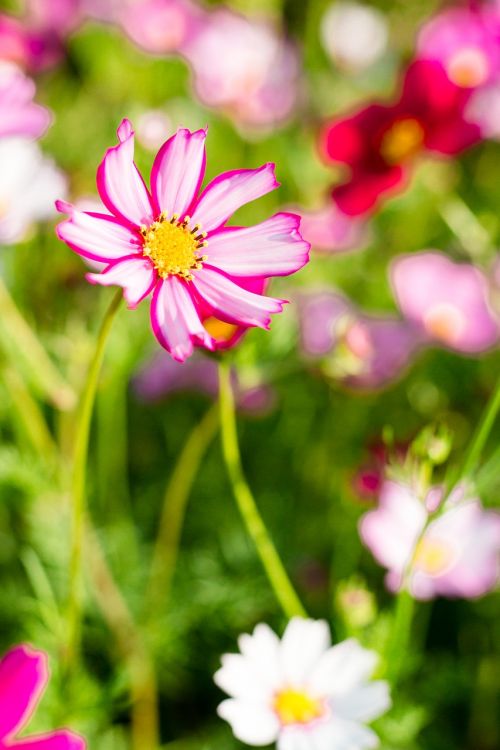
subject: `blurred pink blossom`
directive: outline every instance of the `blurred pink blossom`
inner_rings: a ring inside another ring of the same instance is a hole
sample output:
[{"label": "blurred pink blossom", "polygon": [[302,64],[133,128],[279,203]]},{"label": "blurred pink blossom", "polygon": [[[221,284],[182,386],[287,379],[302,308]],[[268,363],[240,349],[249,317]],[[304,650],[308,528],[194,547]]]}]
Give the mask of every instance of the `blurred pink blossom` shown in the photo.
[{"label": "blurred pink blossom", "polygon": [[331,291],[318,291],[303,295],[299,301],[299,316],[302,350],[306,357],[319,360],[322,372],[328,376],[340,380],[350,387],[366,389],[375,389],[386,385],[402,374],[421,345],[422,337],[413,325],[393,317],[379,317],[360,313],[352,304],[339,294]]},{"label": "blurred pink blossom", "polygon": [[221,108],[238,122],[246,126],[267,127],[283,123],[291,114],[297,102],[299,69],[297,52],[291,42],[275,30],[271,24],[264,20],[251,20],[226,8],[217,8],[208,15],[196,34],[189,41],[183,51],[193,70],[195,92],[207,106]]},{"label": "blurred pink blossom", "polygon": [[50,115],[47,109],[34,102],[35,88],[33,81],[29,78],[14,64],[2,62],[0,66],[0,138],[8,136],[22,136],[34,138],[40,137],[46,130],[50,122]]},{"label": "blurred pink blossom", "polygon": [[53,732],[25,737],[17,739],[17,735],[26,725],[35,710],[49,680],[49,675],[46,653],[37,651],[26,645],[21,645],[11,649],[0,661],[0,747],[4,750],[14,749],[25,750],[84,750],[85,742],[82,737],[65,729],[58,730]]},{"label": "blurred pink blossom", "polygon": [[357,72],[367,69],[377,61],[386,51],[388,40],[388,26],[385,15],[381,11],[366,4],[348,0],[331,3],[326,10],[322,18],[320,27],[321,37],[324,49],[334,62],[350,71]]},{"label": "blurred pink blossom", "polygon": [[449,8],[435,16],[422,27],[417,42],[417,58],[436,61],[442,65],[449,79],[456,85],[466,88],[476,88],[492,81],[500,76],[500,13],[484,2],[473,5]]},{"label": "blurred pink blossom", "polygon": [[416,326],[429,341],[466,354],[479,353],[497,345],[499,337],[499,323],[490,306],[489,299],[490,290],[487,278],[479,269],[469,263],[456,263],[440,253],[429,251],[400,257],[393,262],[391,270],[391,281],[394,293],[402,313],[409,322]]},{"label": "blurred pink blossom", "polygon": [[[409,592],[417,599],[429,599],[440,596],[471,598],[480,596],[491,590],[497,582],[498,556],[500,549],[500,515],[492,511],[485,511],[477,498],[466,498],[463,489],[456,489],[434,519],[429,520],[430,508],[409,487],[387,480],[382,487],[378,508],[363,515],[360,524],[360,536],[380,564],[387,569],[386,584],[391,591],[397,591],[401,587],[403,574],[408,573]],[[432,488],[431,493],[442,495],[440,488]],[[436,505],[434,501],[431,505],[435,511]]]},{"label": "blurred pink blossom", "polygon": [[301,207],[300,212],[302,217],[301,228],[302,235],[311,245],[314,250],[326,252],[341,252],[356,249],[361,249],[369,243],[370,233],[366,221],[343,214],[330,199],[322,208],[314,211],[304,211]]},{"label": "blurred pink blossom", "polygon": [[[144,402],[160,401],[180,392],[199,392],[215,400],[218,395],[219,387],[217,362],[199,353],[195,354],[187,363],[183,364],[177,362],[163,353],[157,352],[140,370],[134,378],[133,385],[136,395]],[[238,407],[241,411],[256,414],[268,413],[276,403],[276,394],[273,388],[259,379],[245,377],[244,369],[233,375],[233,386]]]},{"label": "blurred pink blossom", "polygon": [[133,41],[151,54],[163,55],[181,51],[184,47],[195,36],[202,21],[207,16],[202,8],[190,0],[128,0],[117,7],[115,19]]}]

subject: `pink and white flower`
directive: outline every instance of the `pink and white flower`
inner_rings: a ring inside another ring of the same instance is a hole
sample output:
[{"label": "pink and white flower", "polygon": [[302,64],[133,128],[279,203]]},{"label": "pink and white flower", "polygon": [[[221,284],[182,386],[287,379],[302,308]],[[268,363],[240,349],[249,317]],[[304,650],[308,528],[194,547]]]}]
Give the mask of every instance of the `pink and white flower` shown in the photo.
[{"label": "pink and white flower", "polygon": [[38,138],[44,133],[50,122],[50,114],[45,108],[32,101],[35,93],[35,84],[14,63],[0,62],[0,137],[13,136],[23,136],[33,138]]},{"label": "pink and white flower", "polygon": [[318,210],[306,211],[301,210],[302,221],[301,226],[301,232],[304,238],[309,241],[313,249],[321,252],[330,253],[342,252],[361,249],[367,246],[370,240],[370,232],[368,224],[365,220],[343,214],[331,199]]},{"label": "pink and white flower", "polygon": [[34,711],[43,693],[49,678],[49,673],[46,653],[37,651],[26,645],[21,645],[11,649],[0,661],[0,747],[4,750],[14,749],[25,750],[84,750],[85,742],[82,737],[65,729],[39,735],[18,739],[17,735],[25,727]]},{"label": "pink and white flower", "polygon": [[118,130],[119,144],[108,150],[98,170],[97,183],[100,196],[109,213],[84,212],[64,202],[58,202],[58,210],[71,216],[57,227],[58,236],[80,255],[108,264],[103,273],[86,275],[91,283],[122,286],[129,307],[134,308],[152,292],[151,323],[158,341],[177,361],[184,361],[197,345],[212,350],[217,346],[214,338],[203,325],[203,318],[213,317],[235,326],[269,328],[272,314],[282,311],[284,302],[249,290],[247,286],[273,276],[289,275],[302,267],[308,260],[309,245],[299,233],[300,216],[281,212],[253,227],[227,227],[226,223],[237,208],[277,188],[273,165],[268,163],[257,169],[234,170],[219,175],[198,195],[205,171],[205,129],[192,132],[182,128],[160,148],[152,168],[150,193],[134,163],[134,133],[129,120],[123,120]]},{"label": "pink and white flower", "polygon": [[386,584],[391,591],[396,591],[401,587],[404,574],[408,572],[408,584],[411,594],[418,599],[429,599],[439,596],[470,598],[481,596],[495,587],[498,575],[498,557],[500,550],[500,515],[492,511],[485,511],[478,499],[465,497],[462,488],[457,488],[435,518],[429,521],[430,513],[434,512],[442,494],[442,488],[432,488],[427,497],[421,500],[410,487],[387,480],[382,487],[378,508],[364,515],[360,523],[360,536],[380,564],[387,569]]},{"label": "pink and white flower", "polygon": [[116,14],[116,20],[132,40],[146,51],[159,56],[181,51],[183,47],[196,33],[198,26],[205,14],[202,8],[189,0],[127,0],[121,3]]},{"label": "pink and white flower", "polygon": [[482,271],[469,263],[456,263],[440,253],[429,251],[398,257],[392,265],[391,282],[399,307],[405,318],[415,326],[427,340],[463,353],[478,353],[486,350],[497,344],[500,332],[499,323],[489,303],[490,290],[488,280]]},{"label": "pink and white flower", "polygon": [[378,736],[365,725],[387,711],[391,704],[387,682],[369,681],[378,660],[377,653],[365,649],[353,638],[332,647],[327,622],[296,618],[290,620],[281,640],[265,623],[257,625],[252,635],[241,635],[238,641],[241,654],[224,654],[221,667],[214,677],[216,684],[232,697],[219,704],[218,714],[230,724],[236,738],[250,745],[261,746],[277,741],[278,750],[331,750],[338,749],[361,750],[378,747]]}]

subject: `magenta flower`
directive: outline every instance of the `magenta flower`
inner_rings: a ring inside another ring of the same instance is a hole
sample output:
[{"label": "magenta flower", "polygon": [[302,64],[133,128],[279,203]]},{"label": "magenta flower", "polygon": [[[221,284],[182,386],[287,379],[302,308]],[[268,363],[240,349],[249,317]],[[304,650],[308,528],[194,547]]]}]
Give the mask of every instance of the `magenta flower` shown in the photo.
[{"label": "magenta flower", "polygon": [[146,51],[155,54],[164,55],[182,50],[183,46],[195,35],[199,24],[204,14],[202,8],[187,0],[140,0],[131,4],[127,3],[119,6],[117,10],[117,21],[132,40]]},{"label": "magenta flower", "polygon": [[11,748],[22,750],[85,750],[85,741],[79,735],[64,729],[49,733],[20,739],[16,738],[18,733],[27,724],[41,697],[49,678],[49,673],[46,653],[37,651],[26,645],[21,645],[11,649],[0,661],[0,747],[4,750]]},{"label": "magenta flower", "polygon": [[439,252],[424,252],[396,258],[391,270],[391,283],[399,306],[406,319],[419,329],[427,341],[442,345],[463,353],[479,353],[497,344],[499,337],[499,323],[489,305],[489,286],[486,276],[473,265],[466,263],[455,263]]},{"label": "magenta flower", "polygon": [[399,590],[402,578],[409,565],[409,590],[416,599],[429,599],[439,596],[470,598],[481,596],[491,590],[497,582],[498,556],[500,549],[500,515],[492,511],[485,511],[477,498],[465,498],[463,490],[457,487],[437,516],[424,528],[442,493],[442,488],[433,488],[422,502],[410,488],[392,481],[386,481],[382,488],[378,508],[363,515],[360,524],[360,536],[380,564],[387,569],[386,584],[391,591]]},{"label": "magenta flower", "polygon": [[64,202],[58,202],[58,210],[71,216],[57,227],[58,236],[80,255],[109,264],[101,274],[87,274],[90,283],[122,286],[129,307],[133,308],[152,292],[151,321],[153,330],[160,344],[177,360],[183,362],[198,345],[213,351],[217,345],[201,320],[210,316],[236,326],[269,328],[272,314],[282,312],[284,301],[248,290],[247,285],[272,276],[288,275],[302,267],[308,260],[309,245],[299,234],[300,217],[287,213],[279,213],[258,225],[249,227],[225,227],[227,221],[237,208],[277,188],[273,165],[268,163],[257,169],[236,170],[220,174],[198,195],[205,171],[205,130],[191,132],[182,128],[162,146],[152,166],[150,194],[134,163],[134,134],[129,120],[123,120],[118,130],[119,145],[108,150],[98,170],[97,183],[100,197],[110,213],[83,212]]},{"label": "magenta flower", "polygon": [[473,7],[450,8],[439,14],[426,23],[419,34],[417,45],[417,54],[419,58],[439,62],[443,67],[449,79],[458,86],[465,88],[476,88],[490,82],[500,74],[500,46],[499,42],[500,16],[498,12],[490,8],[484,3]]},{"label": "magenta flower", "polygon": [[12,63],[0,63],[0,137],[11,136],[23,136],[33,138],[38,138],[44,133],[50,122],[50,113],[44,108],[33,101],[35,90],[34,82]]},{"label": "magenta flower", "polygon": [[367,223],[362,219],[345,215],[338,208],[330,199],[322,208],[308,212],[301,210],[301,234],[308,241],[315,250],[322,252],[343,252],[351,250],[364,248],[369,242],[370,234]]}]

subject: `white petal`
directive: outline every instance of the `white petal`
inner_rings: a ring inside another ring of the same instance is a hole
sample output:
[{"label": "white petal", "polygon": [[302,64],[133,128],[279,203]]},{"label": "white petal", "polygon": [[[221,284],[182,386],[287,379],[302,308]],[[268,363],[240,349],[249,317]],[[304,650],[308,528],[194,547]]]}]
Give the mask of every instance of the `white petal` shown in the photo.
[{"label": "white petal", "polygon": [[279,722],[275,714],[263,704],[252,703],[248,701],[230,699],[222,702],[218,707],[217,711],[220,717],[228,721],[236,738],[250,745],[257,746],[270,744],[277,738],[279,730]]},{"label": "white petal", "polygon": [[332,704],[334,714],[339,715],[344,718],[351,720],[367,722],[373,720],[389,709],[391,705],[388,682],[382,681],[375,681],[359,687],[347,694],[339,696],[333,699]]},{"label": "white petal", "polygon": [[319,693],[334,696],[346,694],[371,676],[378,660],[378,656],[375,652],[364,649],[355,639],[349,639],[331,648],[323,655],[309,679],[308,683],[312,689]]},{"label": "white petal", "polygon": [[293,684],[300,684],[308,677],[330,645],[330,635],[327,623],[321,620],[317,621],[296,617],[291,620],[286,629],[281,642],[281,657],[284,674],[287,680]]}]

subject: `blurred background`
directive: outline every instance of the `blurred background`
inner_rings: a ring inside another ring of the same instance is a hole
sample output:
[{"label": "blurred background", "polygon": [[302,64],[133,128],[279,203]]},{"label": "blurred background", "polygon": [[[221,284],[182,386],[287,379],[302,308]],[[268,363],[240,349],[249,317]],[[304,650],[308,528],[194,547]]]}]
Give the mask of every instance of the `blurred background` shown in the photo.
[{"label": "blurred background", "polygon": [[[388,455],[396,463],[423,429],[446,430],[445,458],[458,463],[498,376],[500,149],[500,33],[488,20],[491,38],[472,42],[465,27],[445,17],[446,39],[458,39],[449,56],[463,45],[468,78],[451,69],[433,22],[451,9],[500,13],[495,3],[470,4],[402,1],[244,0],[223,3],[168,0],[33,0],[25,3],[0,1],[0,74],[8,77],[14,68],[35,82],[34,100],[51,112],[51,123],[40,139],[26,141],[0,129],[0,270],[8,298],[0,294],[0,646],[27,640],[50,653],[53,679],[31,728],[67,724],[87,735],[89,748],[121,750],[131,746],[131,672],[138,684],[156,682],[162,746],[178,750],[241,747],[214,711],[223,696],[211,680],[223,652],[236,650],[236,636],[263,620],[281,632],[284,623],[234,503],[222,461],[217,425],[215,362],[198,352],[183,366],[173,362],[152,337],[146,303],[132,313],[122,308],[112,330],[98,394],[89,454],[88,499],[96,543],[85,552],[86,590],[81,664],[69,688],[58,667],[67,581],[69,512],[67,490],[76,414],[70,398],[60,410],[44,396],[43,375],[18,315],[27,322],[74,393],[81,391],[99,323],[112,293],[87,284],[85,263],[56,238],[54,199],[62,196],[92,211],[97,203],[95,171],[123,116],[131,119],[136,131],[136,163],[146,176],[159,146],[180,126],[196,129],[208,125],[207,178],[227,170],[275,162],[281,189],[238,211],[236,223],[252,224],[283,208],[303,214],[303,234],[312,244],[311,262],[297,276],[272,282],[272,294],[292,301],[267,331],[250,330],[233,351],[243,464],[261,512],[310,615],[330,621],[335,640],[353,634],[374,648],[388,637],[394,596],[384,586],[384,574],[358,536],[357,521],[376,501]],[[495,712],[495,684],[498,671],[498,596],[492,594],[476,600],[440,599],[419,604],[411,653],[391,712],[376,723],[384,750],[494,750],[500,738]],[[180,531],[180,547],[172,581],[150,571],[162,513],[171,529],[169,482],[188,441],[192,448],[179,472],[190,491]],[[437,66],[457,93],[443,116],[441,95],[407,73],[422,60]],[[383,132],[393,140],[377,140],[378,125],[360,117],[355,146],[332,130],[374,102],[383,102]],[[490,459],[479,476],[483,506],[498,505],[499,473]],[[458,261],[471,272],[473,292],[452,298]],[[335,190],[369,182],[372,197],[360,206]],[[389,129],[408,119],[420,123],[417,137]],[[420,306],[411,302],[412,284],[434,290]],[[387,168],[402,168],[389,187],[382,182]],[[473,44],[486,57],[467,66]],[[109,589],[109,570],[119,591],[118,604]],[[406,270],[403,261],[409,253],[421,263]],[[498,427],[489,440],[489,455],[498,443]]]}]

